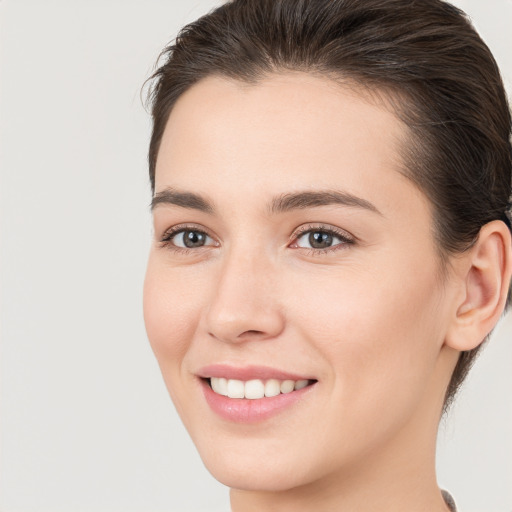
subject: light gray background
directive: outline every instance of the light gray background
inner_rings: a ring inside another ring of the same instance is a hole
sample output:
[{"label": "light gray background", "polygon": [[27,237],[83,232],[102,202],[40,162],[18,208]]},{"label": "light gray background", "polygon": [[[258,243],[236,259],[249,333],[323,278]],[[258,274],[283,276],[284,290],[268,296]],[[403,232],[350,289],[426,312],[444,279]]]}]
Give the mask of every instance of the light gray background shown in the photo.
[{"label": "light gray background", "polygon": [[[149,193],[146,164],[149,118],[140,104],[139,90],[160,51],[180,27],[219,3],[212,1],[130,0],[4,0],[0,2],[1,327],[1,393],[0,512],[93,512],[228,511],[228,492],[205,471],[171,404],[145,336],[141,308],[141,289],[150,236]],[[439,483],[453,493],[462,512],[512,512],[512,411],[511,404],[512,318],[505,318],[474,370],[440,436]],[[460,0],[497,57],[510,89],[512,78],[512,1]]]}]

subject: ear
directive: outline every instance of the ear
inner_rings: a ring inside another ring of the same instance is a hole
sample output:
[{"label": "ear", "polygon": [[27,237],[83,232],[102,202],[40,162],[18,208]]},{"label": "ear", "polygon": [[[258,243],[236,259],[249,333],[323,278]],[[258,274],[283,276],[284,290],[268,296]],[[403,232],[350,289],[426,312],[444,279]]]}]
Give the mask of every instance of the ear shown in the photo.
[{"label": "ear", "polygon": [[512,241],[509,229],[502,221],[492,221],[482,227],[477,241],[474,246],[456,262],[457,276],[460,286],[460,292],[457,296],[452,317],[445,341],[446,345],[459,351],[468,351],[477,347],[491,331],[498,321],[504,309],[510,284],[512,269]]}]

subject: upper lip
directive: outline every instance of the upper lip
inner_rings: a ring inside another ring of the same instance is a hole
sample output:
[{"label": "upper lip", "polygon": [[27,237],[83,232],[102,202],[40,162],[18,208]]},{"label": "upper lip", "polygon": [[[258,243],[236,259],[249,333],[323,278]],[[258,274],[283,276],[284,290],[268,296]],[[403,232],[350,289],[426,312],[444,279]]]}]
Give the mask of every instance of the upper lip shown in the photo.
[{"label": "upper lip", "polygon": [[312,377],[297,374],[266,366],[256,366],[252,365],[240,367],[227,364],[213,364],[202,367],[196,374],[202,378],[209,378],[213,377],[239,380],[246,381],[254,379],[266,380],[270,379],[285,380],[316,380]]}]

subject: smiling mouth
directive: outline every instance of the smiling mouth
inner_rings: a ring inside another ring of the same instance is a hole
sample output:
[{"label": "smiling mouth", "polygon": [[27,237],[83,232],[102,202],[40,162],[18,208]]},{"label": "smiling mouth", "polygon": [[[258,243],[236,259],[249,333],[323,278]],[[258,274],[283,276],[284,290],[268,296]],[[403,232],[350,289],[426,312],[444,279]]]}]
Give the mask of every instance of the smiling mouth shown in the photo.
[{"label": "smiling mouth", "polygon": [[256,379],[245,381],[234,379],[230,379],[219,377],[212,377],[204,379],[209,385],[213,392],[219,395],[234,399],[247,399],[251,400],[274,397],[282,394],[286,394],[303,389],[317,382],[316,380],[286,380],[270,379],[266,380]]}]

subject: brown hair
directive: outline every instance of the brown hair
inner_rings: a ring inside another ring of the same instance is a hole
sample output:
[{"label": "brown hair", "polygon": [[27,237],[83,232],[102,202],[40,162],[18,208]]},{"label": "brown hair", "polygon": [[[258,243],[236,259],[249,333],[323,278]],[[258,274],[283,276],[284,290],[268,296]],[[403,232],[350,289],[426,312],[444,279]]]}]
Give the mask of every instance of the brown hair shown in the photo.
[{"label": "brown hair", "polygon": [[[153,130],[149,150],[149,173],[154,193],[156,162],[160,143],[171,109],[182,93],[205,76],[218,75],[254,84],[274,71],[297,70],[361,85],[394,100],[396,114],[408,125],[411,135],[403,152],[406,169],[402,170],[426,195],[433,204],[435,235],[443,261],[447,255],[467,250],[476,240],[482,225],[496,219],[503,220],[510,227],[511,171],[512,167],[511,116],[500,74],[494,58],[463,12],[442,0],[234,0],[224,4],[182,29],[174,42],[162,51],[163,63],[153,75],[149,97],[153,121]],[[445,407],[449,405],[475,359],[480,347],[461,353],[446,394]]]}]

